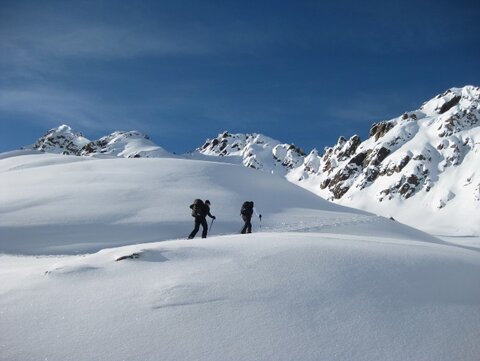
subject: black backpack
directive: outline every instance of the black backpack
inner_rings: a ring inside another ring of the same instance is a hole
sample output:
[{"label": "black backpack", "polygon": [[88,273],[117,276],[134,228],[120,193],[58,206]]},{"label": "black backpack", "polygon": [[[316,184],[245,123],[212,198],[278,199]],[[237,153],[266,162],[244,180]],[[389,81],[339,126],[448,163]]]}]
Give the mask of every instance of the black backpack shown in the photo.
[{"label": "black backpack", "polygon": [[241,215],[250,216],[253,214],[254,201],[247,201],[245,202],[244,202],[241,208],[241,212],[240,210]]},{"label": "black backpack", "polygon": [[192,216],[195,217],[201,217],[203,213],[204,204],[202,200],[200,199],[195,199],[191,207],[192,209]]}]

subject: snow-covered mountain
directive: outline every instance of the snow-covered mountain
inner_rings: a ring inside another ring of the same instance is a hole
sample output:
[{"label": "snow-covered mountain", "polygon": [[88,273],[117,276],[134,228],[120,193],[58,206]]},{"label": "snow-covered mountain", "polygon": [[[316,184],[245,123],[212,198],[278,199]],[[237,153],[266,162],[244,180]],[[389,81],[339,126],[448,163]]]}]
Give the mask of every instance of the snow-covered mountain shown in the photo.
[{"label": "snow-covered mountain", "polygon": [[153,143],[148,136],[137,131],[118,131],[94,141],[90,141],[81,134],[73,130],[67,125],[62,125],[57,128],[51,129],[31,146],[23,147],[27,149],[35,149],[44,152],[68,155],[86,156],[103,155],[131,158],[150,157],[163,157],[172,155],[159,146]]},{"label": "snow-covered mountain", "polygon": [[78,155],[83,147],[90,143],[90,140],[84,137],[81,133],[73,131],[72,128],[67,125],[63,125],[50,130],[36,141],[33,145],[24,147],[26,149],[35,149],[43,152],[68,155]]},{"label": "snow-covered mountain", "polygon": [[228,132],[223,132],[213,139],[207,139],[205,143],[194,152],[200,154],[207,156],[216,156],[230,158],[231,163],[240,163],[247,167],[267,171],[281,175],[285,175],[290,170],[302,165],[305,154],[302,149],[292,144],[284,144],[276,140],[261,134],[232,134]]},{"label": "snow-covered mountain", "polygon": [[[334,146],[325,148],[323,154],[314,149],[308,155],[299,147],[293,144],[286,144],[261,134],[235,134],[225,131],[183,157],[191,159],[214,159],[276,174],[331,201],[385,215],[430,232],[452,234],[480,234],[480,199],[480,87],[466,86],[462,88],[452,88],[425,103],[417,110],[409,111],[394,119],[374,123],[371,127],[368,139],[362,141],[357,134],[348,138],[340,137]],[[172,155],[137,131],[117,132],[95,141],[90,141],[66,125],[51,130],[34,144],[32,148],[47,152],[80,155],[106,155],[122,157],[171,157]]]},{"label": "snow-covered mountain", "polygon": [[[458,171],[465,168],[466,183],[478,185],[480,181],[480,174],[475,175],[480,155],[480,88],[466,87],[451,89],[422,105],[419,110],[408,112],[391,120],[373,124],[370,130],[369,139],[363,142],[356,135],[347,140],[341,136],[334,147],[326,148],[322,156],[311,153],[305,160],[299,181],[314,175],[319,177],[321,192],[327,199],[334,200],[357,197],[366,188],[375,189],[376,197],[379,202],[395,199],[407,199],[423,192],[430,192],[450,169],[457,169],[457,177],[448,177],[452,186],[458,182]],[[472,201],[479,196],[470,190]],[[439,202],[439,208],[445,207],[445,202]]]},{"label": "snow-covered mountain", "polygon": [[306,156],[299,147],[278,142],[259,134],[249,135],[223,133],[213,140],[209,140],[196,151],[206,156],[240,157],[244,165],[255,169],[278,170],[276,174],[286,174],[287,179],[331,201],[391,216],[414,226],[434,232],[469,234],[480,234],[480,188],[480,87],[466,86],[462,88],[453,88],[424,103],[418,110],[410,111],[394,119],[373,124],[369,133],[369,138],[363,142],[357,134],[349,138],[340,137],[336,145],[326,148],[321,155],[315,148]]},{"label": "snow-covered mountain", "polygon": [[395,217],[407,223],[435,233],[480,234],[480,88],[468,86],[463,88],[453,88],[423,104],[420,109],[407,112],[397,118],[373,124],[368,139],[362,142],[357,135],[347,139],[341,137],[335,146],[326,149],[322,156],[313,151],[305,158],[303,166],[292,171],[288,176],[291,181],[310,189],[325,198],[335,202]]}]

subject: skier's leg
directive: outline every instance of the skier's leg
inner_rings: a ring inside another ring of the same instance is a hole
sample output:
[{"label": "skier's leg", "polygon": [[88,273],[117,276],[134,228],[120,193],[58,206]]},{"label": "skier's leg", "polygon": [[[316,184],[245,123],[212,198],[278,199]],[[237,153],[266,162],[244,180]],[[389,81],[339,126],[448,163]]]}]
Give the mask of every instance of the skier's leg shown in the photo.
[{"label": "skier's leg", "polygon": [[201,221],[202,229],[203,227],[202,234],[202,238],[206,238],[207,236],[208,228],[208,224],[205,218],[204,217]]},{"label": "skier's leg", "polygon": [[240,232],[241,234],[245,234],[247,230],[248,222],[248,218],[246,216],[242,216],[243,222],[244,220],[244,225]]},{"label": "skier's leg", "polygon": [[252,231],[251,217],[248,217],[247,230],[246,229],[247,233],[251,233]]},{"label": "skier's leg", "polygon": [[198,231],[200,226],[200,220],[197,218],[195,218],[195,224],[194,228],[188,238],[189,239],[190,239],[194,238]]}]

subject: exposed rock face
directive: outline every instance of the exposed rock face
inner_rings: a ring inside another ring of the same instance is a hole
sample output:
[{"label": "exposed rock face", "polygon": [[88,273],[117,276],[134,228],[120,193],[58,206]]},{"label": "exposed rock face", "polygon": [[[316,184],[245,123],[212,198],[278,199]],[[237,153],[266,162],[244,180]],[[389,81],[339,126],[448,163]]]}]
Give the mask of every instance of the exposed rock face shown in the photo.
[{"label": "exposed rock face", "polygon": [[385,122],[387,121],[373,124],[371,128],[369,133],[369,137],[374,137],[376,142],[379,138],[380,138],[384,136],[384,135],[395,126],[392,122]]},{"label": "exposed rock face", "polygon": [[82,147],[90,141],[81,134],[82,133],[75,132],[67,125],[62,125],[57,128],[52,129],[40,138],[35,143],[31,148],[45,152],[69,155],[77,155]]},{"label": "exposed rock face", "polygon": [[[396,199],[408,199],[415,196],[418,192],[429,192],[447,168],[460,166],[468,155],[475,155],[480,167],[480,131],[479,127],[480,111],[480,88],[468,86],[463,88],[453,88],[425,103],[419,110],[405,113],[398,118],[373,124],[369,133],[369,139],[362,142],[356,135],[348,141],[341,136],[335,146],[325,148],[323,155],[311,154],[305,159],[301,176],[297,175],[297,179],[317,182],[320,195],[333,201],[352,197],[358,192],[376,190],[376,200],[380,202]],[[443,197],[445,203],[453,198]]]}]

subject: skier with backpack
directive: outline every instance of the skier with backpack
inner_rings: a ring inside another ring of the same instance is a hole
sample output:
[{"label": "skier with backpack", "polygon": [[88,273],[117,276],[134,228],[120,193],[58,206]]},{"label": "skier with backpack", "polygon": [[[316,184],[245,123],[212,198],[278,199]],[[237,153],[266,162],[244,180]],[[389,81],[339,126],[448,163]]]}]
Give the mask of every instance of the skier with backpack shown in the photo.
[{"label": "skier with backpack", "polygon": [[259,215],[254,207],[254,202],[252,201],[245,201],[242,206],[240,212],[240,214],[242,218],[245,223],[241,231],[241,234],[250,233],[252,232],[252,228],[251,219],[254,212],[259,218],[261,223],[262,216],[261,214]]},{"label": "skier with backpack", "polygon": [[188,239],[193,239],[197,233],[199,229],[200,225],[202,225],[202,238],[207,238],[208,226],[206,219],[207,214],[212,219],[212,223],[216,218],[215,216],[211,215],[210,210],[210,203],[209,199],[204,202],[200,199],[196,199],[190,207],[192,210],[192,215],[195,219],[194,228],[188,237]]}]

